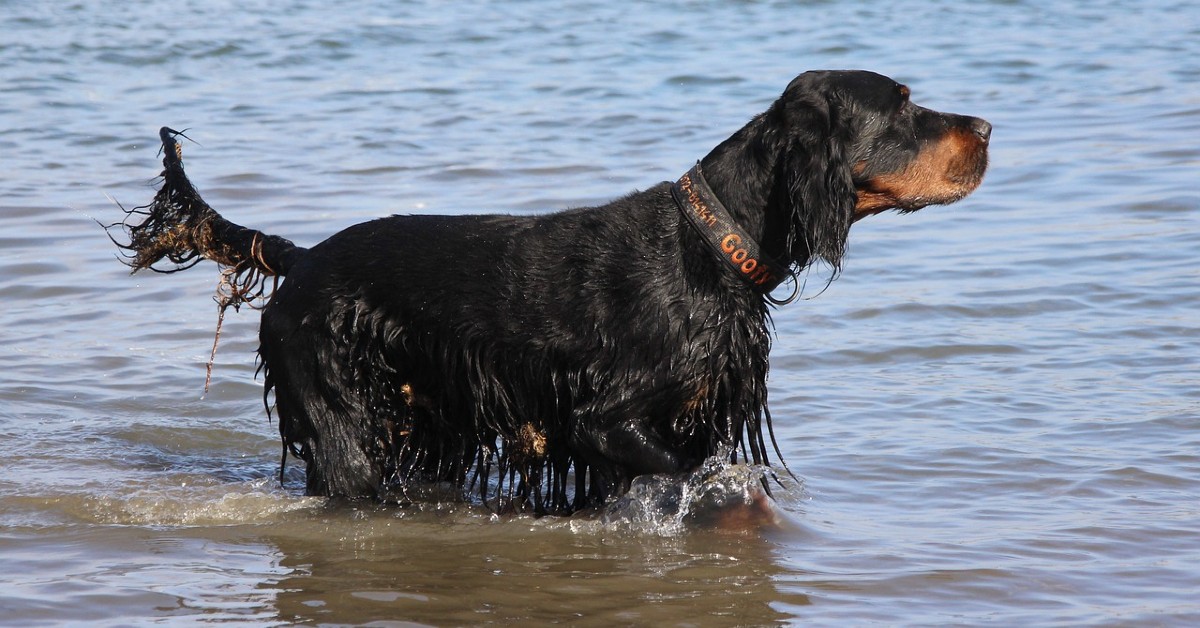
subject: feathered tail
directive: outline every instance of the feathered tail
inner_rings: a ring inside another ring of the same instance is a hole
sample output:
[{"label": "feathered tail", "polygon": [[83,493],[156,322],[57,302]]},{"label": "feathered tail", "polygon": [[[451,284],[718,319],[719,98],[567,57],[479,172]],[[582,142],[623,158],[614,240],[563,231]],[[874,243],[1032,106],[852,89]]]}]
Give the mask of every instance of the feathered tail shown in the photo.
[{"label": "feathered tail", "polygon": [[[126,211],[127,217],[121,224],[129,240],[127,244],[113,240],[126,254],[126,262],[134,272],[145,269],[166,273],[189,269],[205,258],[217,262],[221,269],[221,278],[216,297],[219,308],[217,341],[225,309],[232,305],[237,309],[240,305],[265,296],[267,278],[284,276],[307,249],[297,246],[289,240],[235,224],[225,219],[204,201],[188,179],[183,168],[180,146],[176,139],[183,133],[164,127],[160,131],[163,154],[162,186],[149,204]],[[165,259],[173,265],[169,269],[154,266]],[[145,217],[139,224],[130,224],[139,217]]]},{"label": "feathered tail", "polygon": [[[150,204],[129,210],[124,226],[130,241],[119,246],[130,253],[128,263],[134,272],[147,268],[160,272],[174,272],[190,268],[202,258],[210,259],[240,275],[245,273],[258,274],[265,277],[285,275],[304,249],[281,237],[270,235],[232,223],[221,216],[204,201],[184,173],[180,146],[175,137],[183,134],[164,126],[160,131],[164,156],[161,187]],[[173,269],[161,269],[153,266],[164,259],[176,265]],[[140,224],[130,224],[129,220],[136,216],[146,216]]]}]

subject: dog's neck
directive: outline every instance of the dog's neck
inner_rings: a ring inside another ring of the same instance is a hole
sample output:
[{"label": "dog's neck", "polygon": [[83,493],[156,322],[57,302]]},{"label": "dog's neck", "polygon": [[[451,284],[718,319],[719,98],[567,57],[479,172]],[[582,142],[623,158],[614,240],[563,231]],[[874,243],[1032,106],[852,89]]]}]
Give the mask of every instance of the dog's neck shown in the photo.
[{"label": "dog's neck", "polygon": [[738,223],[709,186],[705,178],[702,164],[698,163],[672,186],[671,193],[680,210],[721,262],[755,290],[767,295],[788,277],[788,266],[775,261],[763,250],[756,237],[752,235]]},{"label": "dog's neck", "polygon": [[803,267],[808,261],[807,251],[797,251],[792,232],[790,202],[776,184],[783,150],[782,139],[769,132],[765,118],[771,111],[755,119],[712,150],[701,162],[708,185],[729,211],[734,220],[758,241],[767,255],[786,265],[797,264]]}]

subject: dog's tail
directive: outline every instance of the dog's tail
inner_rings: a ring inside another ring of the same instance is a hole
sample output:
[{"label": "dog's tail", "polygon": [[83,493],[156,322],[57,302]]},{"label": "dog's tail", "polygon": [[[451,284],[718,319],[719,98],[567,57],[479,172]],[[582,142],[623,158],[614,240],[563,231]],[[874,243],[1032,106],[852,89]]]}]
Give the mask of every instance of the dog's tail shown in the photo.
[{"label": "dog's tail", "polygon": [[[129,244],[117,243],[127,254],[127,263],[134,272],[145,269],[161,272],[175,272],[189,268],[203,259],[210,259],[221,266],[235,294],[234,305],[260,295],[265,278],[285,275],[306,250],[286,239],[232,223],[213,210],[202,198],[185,175],[178,139],[183,134],[164,126],[160,131],[163,153],[162,185],[150,203],[127,211],[127,218],[122,224],[129,238]],[[156,267],[163,259],[175,265],[170,268]],[[138,217],[145,217],[139,224],[130,224]],[[243,294],[236,295],[241,287]]]},{"label": "dog's tail", "polygon": [[[180,146],[176,139],[183,133],[164,127],[159,131],[164,155],[161,187],[149,204],[127,211],[125,221],[108,227],[123,227],[129,240],[127,244],[110,237],[126,254],[126,263],[135,272],[145,269],[166,273],[186,270],[206,258],[216,262],[222,271],[215,298],[219,307],[216,333],[204,389],[208,390],[225,311],[230,305],[239,310],[239,305],[266,297],[266,281],[285,275],[307,250],[284,238],[241,226],[226,220],[205,202],[185,175]],[[166,268],[155,266],[164,260],[175,266]]]}]

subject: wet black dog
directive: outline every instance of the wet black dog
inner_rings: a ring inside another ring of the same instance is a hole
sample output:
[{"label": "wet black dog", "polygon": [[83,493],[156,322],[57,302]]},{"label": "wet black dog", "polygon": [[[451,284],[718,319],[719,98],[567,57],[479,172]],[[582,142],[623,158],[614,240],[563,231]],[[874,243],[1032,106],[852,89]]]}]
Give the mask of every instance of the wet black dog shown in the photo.
[{"label": "wet black dog", "polygon": [[492,503],[560,514],[597,504],[625,490],[635,475],[692,470],[713,455],[766,464],[770,419],[767,406],[770,292],[795,272],[820,259],[838,270],[852,222],[885,209],[911,210],[961,199],[979,185],[986,167],[990,125],[981,119],[931,111],[910,102],[908,88],[876,73],[808,72],[795,79],[771,107],[709,153],[677,182],[659,184],[603,206],[539,215],[392,216],[353,226],[308,249],[228,222],[205,204],[184,175],[174,131],[163,129],[165,182],[152,203],[133,212],[145,221],[127,226],[135,271],[166,259],[181,267],[208,257],[225,267],[226,304],[261,295],[265,278],[284,276],[261,314],[260,351],[268,395],[273,389],[284,450],[306,462],[308,494],[402,499],[407,488],[425,482],[448,483]]}]

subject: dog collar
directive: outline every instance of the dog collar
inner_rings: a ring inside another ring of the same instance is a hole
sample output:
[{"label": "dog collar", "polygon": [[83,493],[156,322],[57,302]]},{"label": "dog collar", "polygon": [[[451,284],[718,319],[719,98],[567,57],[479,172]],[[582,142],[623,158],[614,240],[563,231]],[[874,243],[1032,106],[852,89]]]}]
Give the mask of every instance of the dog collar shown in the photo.
[{"label": "dog collar", "polygon": [[698,162],[692,169],[671,186],[671,193],[680,210],[709,246],[743,281],[775,303],[782,304],[792,300],[778,301],[770,297],[770,293],[791,275],[788,267],[773,260],[765,253],[755,239],[739,226],[708,185]]}]

